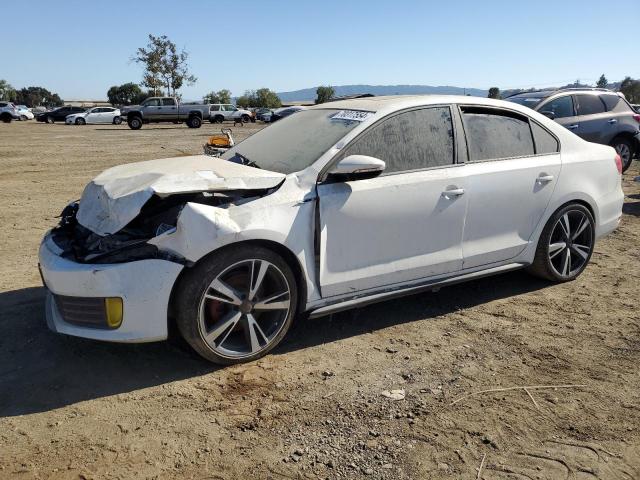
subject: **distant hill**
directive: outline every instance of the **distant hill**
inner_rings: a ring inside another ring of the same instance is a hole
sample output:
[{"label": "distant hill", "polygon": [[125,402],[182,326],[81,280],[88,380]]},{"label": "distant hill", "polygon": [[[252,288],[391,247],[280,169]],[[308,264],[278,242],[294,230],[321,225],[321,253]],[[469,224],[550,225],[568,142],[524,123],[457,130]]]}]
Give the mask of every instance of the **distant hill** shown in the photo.
[{"label": "distant hill", "polygon": [[[479,96],[486,97],[488,92],[482,89],[447,86],[411,85],[342,85],[340,86],[333,86],[336,96],[353,95],[357,94],[370,93],[377,96],[390,95],[442,94],[449,95],[464,95],[465,93],[474,96]],[[316,100],[316,87],[292,91],[276,93],[283,102],[303,101]]]}]

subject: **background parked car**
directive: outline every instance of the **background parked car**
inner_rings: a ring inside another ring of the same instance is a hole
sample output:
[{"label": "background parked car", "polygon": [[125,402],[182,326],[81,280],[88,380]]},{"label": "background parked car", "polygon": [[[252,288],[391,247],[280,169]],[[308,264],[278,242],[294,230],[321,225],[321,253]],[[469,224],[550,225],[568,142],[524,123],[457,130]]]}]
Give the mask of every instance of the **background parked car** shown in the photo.
[{"label": "background parked car", "polygon": [[225,120],[235,120],[240,119],[243,123],[247,123],[250,121],[255,121],[252,111],[237,108],[235,105],[229,104],[212,104],[210,107],[210,123],[221,123]]},{"label": "background parked car", "polygon": [[571,88],[565,89],[522,93],[510,96],[506,100],[527,106],[543,114],[562,125],[587,141],[613,146],[622,159],[623,171],[629,168],[635,154],[640,151],[640,114],[620,95],[615,92],[605,89],[589,88]]},{"label": "background parked car", "polygon": [[34,115],[28,107],[24,105],[20,105],[16,106],[16,110],[17,108],[19,118],[23,121],[26,120],[30,120],[34,119]]},{"label": "background parked car", "polygon": [[299,111],[305,110],[307,107],[299,106],[294,106],[290,107],[284,107],[274,110],[269,121],[274,122],[288,116]]},{"label": "background parked car", "polygon": [[68,106],[64,106],[48,111],[44,112],[40,114],[36,115],[36,120],[40,122],[54,123],[56,121],[65,121],[66,117],[69,115],[77,113],[81,113],[85,111],[85,108],[81,107]]},{"label": "background parked car", "polygon": [[0,102],[0,121],[5,123],[9,123],[13,120],[18,120],[19,118],[18,113],[17,115],[17,110],[14,104],[10,102]]},{"label": "background parked car", "polygon": [[149,97],[140,105],[135,105],[126,108],[126,117],[129,127],[134,130],[141,129],[143,124],[154,123],[180,123],[185,122],[189,128],[200,128],[204,120],[209,119],[209,104],[187,103],[181,103],[178,98],[172,97]]},{"label": "background parked car", "polygon": [[74,124],[78,125],[91,124],[114,124],[118,125],[122,123],[120,110],[112,107],[95,107],[87,110],[85,112],[69,115],[65,119],[65,124]]},{"label": "background parked car", "polygon": [[640,104],[633,104],[632,107],[634,108],[636,112],[640,113]]},{"label": "background parked car", "polygon": [[272,109],[266,108],[260,108],[256,109],[254,113],[255,113],[256,120],[259,120],[267,123],[271,121],[271,117],[273,113]]}]

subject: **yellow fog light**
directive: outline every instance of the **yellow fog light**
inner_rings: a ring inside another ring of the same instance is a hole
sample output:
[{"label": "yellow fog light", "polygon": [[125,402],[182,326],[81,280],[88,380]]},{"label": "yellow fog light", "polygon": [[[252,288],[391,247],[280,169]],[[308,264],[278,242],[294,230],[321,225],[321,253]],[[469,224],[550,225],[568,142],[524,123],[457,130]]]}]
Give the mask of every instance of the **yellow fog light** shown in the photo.
[{"label": "yellow fog light", "polygon": [[104,299],[105,307],[105,312],[107,324],[110,328],[114,329],[119,328],[121,324],[123,319],[123,303],[122,298],[116,297],[108,297]]}]

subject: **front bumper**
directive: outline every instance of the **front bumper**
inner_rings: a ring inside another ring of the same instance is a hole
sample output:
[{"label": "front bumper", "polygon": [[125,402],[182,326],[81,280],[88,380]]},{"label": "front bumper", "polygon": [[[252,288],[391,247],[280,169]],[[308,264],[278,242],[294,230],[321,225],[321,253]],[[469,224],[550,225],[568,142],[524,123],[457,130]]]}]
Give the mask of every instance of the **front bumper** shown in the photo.
[{"label": "front bumper", "polygon": [[[46,303],[47,324],[51,330],[60,333],[99,340],[117,342],[147,342],[163,340],[168,337],[168,310],[171,291],[179,274],[184,267],[180,264],[158,259],[139,260],[127,263],[109,264],[82,264],[60,257],[60,250],[47,233],[40,247],[39,260],[43,280],[48,291]],[[53,298],[53,294],[77,297],[119,297],[123,299],[123,320],[120,328],[109,330],[75,325],[65,322]]]}]

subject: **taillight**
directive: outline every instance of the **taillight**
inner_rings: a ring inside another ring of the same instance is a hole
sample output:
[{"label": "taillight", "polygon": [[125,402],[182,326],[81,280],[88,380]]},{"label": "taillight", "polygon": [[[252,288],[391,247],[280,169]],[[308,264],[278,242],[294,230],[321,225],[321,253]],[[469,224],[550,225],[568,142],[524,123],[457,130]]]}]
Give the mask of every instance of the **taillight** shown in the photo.
[{"label": "taillight", "polygon": [[616,154],[615,159],[616,166],[619,174],[622,174],[622,161],[620,155]]},{"label": "taillight", "polygon": [[634,114],[633,116],[634,120],[636,120],[639,124],[640,122],[640,114]]}]

